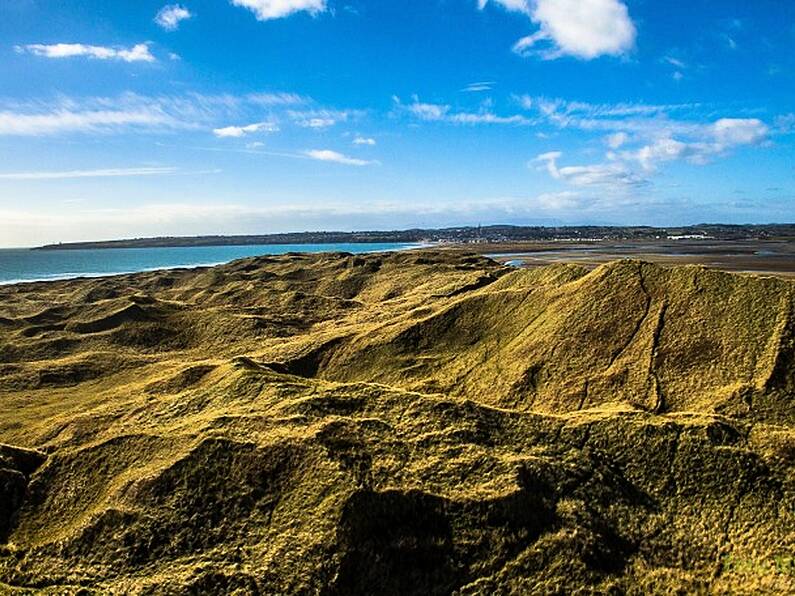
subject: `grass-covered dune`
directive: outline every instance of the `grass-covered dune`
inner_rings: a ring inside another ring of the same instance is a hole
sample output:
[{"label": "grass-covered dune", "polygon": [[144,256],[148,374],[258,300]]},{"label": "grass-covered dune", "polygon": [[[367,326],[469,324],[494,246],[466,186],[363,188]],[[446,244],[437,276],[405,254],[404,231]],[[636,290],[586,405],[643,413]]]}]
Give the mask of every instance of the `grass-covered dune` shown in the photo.
[{"label": "grass-covered dune", "polygon": [[668,269],[637,261],[618,261],[591,271],[569,265],[517,271],[476,255],[421,252],[374,255],[294,255],[248,259],[212,269],[156,272],[100,279],[0,287],[0,591],[70,593],[368,594],[792,593],[795,588],[795,283],[722,273],[698,267]]}]

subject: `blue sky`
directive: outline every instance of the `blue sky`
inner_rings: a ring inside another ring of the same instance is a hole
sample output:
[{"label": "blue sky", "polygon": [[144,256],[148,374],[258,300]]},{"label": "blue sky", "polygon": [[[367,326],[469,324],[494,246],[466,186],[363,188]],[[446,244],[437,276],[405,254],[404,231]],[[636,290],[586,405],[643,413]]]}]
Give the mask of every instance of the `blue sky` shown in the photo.
[{"label": "blue sky", "polygon": [[795,3],[782,1],[644,0],[189,0],[178,2],[74,0],[0,0],[0,246],[22,246],[57,241],[171,234],[242,233],[327,229],[383,229],[487,223],[675,225],[704,222],[793,222],[795,202]]}]

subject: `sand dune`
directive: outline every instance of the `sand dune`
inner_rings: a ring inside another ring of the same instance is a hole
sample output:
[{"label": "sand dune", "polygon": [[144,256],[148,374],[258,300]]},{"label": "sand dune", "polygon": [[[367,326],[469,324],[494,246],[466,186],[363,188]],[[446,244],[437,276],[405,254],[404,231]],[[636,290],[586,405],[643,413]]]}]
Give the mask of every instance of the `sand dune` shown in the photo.
[{"label": "sand dune", "polygon": [[592,271],[565,263],[533,270],[513,270],[477,255],[420,251],[377,255],[290,255],[243,260],[222,267],[0,287],[0,589],[80,593],[510,594],[515,593],[785,593],[795,591],[795,284],[787,280],[733,275],[693,266],[670,269],[638,261],[615,261]]}]

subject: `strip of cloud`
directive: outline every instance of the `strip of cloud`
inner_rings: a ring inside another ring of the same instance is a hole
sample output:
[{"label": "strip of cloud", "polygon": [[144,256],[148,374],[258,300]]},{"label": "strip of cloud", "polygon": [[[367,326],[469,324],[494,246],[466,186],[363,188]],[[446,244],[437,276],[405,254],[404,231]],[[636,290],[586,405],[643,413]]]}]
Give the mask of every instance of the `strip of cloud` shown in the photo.
[{"label": "strip of cloud", "polygon": [[246,96],[246,101],[258,105],[271,107],[276,106],[290,106],[307,104],[312,102],[312,99],[295,93],[275,92],[277,93],[253,93]]},{"label": "strip of cloud", "polygon": [[[634,48],[637,32],[626,5],[622,0],[491,0],[506,10],[526,14],[538,28],[536,32],[520,39],[513,47],[513,51],[521,56],[535,55],[548,60],[569,56],[589,60],[602,56],[622,56]],[[481,11],[489,0],[478,0]]]},{"label": "strip of cloud", "polygon": [[472,125],[483,124],[504,124],[529,125],[533,123],[521,115],[504,116],[500,116],[490,112],[480,112],[476,113],[461,113],[451,114],[448,119],[452,123]]},{"label": "strip of cloud", "polygon": [[526,126],[538,123],[521,115],[501,116],[486,109],[476,112],[454,112],[450,105],[426,103],[420,101],[418,97],[414,96],[411,104],[403,104],[399,97],[392,97],[397,110],[405,112],[420,120],[428,122],[443,122],[462,125],[497,124]]},{"label": "strip of cloud", "polygon": [[183,126],[169,115],[155,110],[139,110],[133,111],[117,110],[81,111],[59,110],[51,113],[29,114],[0,111],[0,136],[37,136],[76,132],[84,133],[93,132],[107,132],[131,128],[178,128]]},{"label": "strip of cloud", "polygon": [[260,122],[242,126],[230,126],[214,129],[213,132],[217,138],[239,138],[254,133],[262,131],[267,132],[275,132],[279,130],[277,125],[272,122]]},{"label": "strip of cloud", "polygon": [[155,17],[154,22],[167,31],[174,31],[178,29],[181,22],[184,20],[190,19],[193,15],[185,6],[177,4],[171,4],[163,6]]},{"label": "strip of cloud", "polygon": [[275,130],[281,118],[290,106],[313,102],[310,98],[288,93],[247,94],[239,96],[227,94],[209,95],[194,93],[149,96],[132,93],[109,97],[73,97],[61,95],[45,99],[21,101],[0,98],[0,136],[35,136],[78,133],[164,132],[174,130],[210,130],[227,128],[228,123],[237,121],[262,123],[267,118],[270,130]]},{"label": "strip of cloud", "polygon": [[372,138],[369,138],[358,136],[353,139],[353,144],[359,146],[376,146],[376,140]]},{"label": "strip of cloud", "polygon": [[631,116],[656,116],[678,111],[698,109],[702,104],[656,104],[634,103],[596,104],[578,101],[571,101],[558,98],[536,97],[523,95],[516,98],[523,107],[528,110],[534,108],[549,116],[564,118],[617,118]]},{"label": "strip of cloud", "polygon": [[492,90],[495,84],[493,81],[484,81],[480,82],[470,83],[460,91],[471,93],[483,92]]},{"label": "strip of cloud", "polygon": [[326,10],[326,0],[231,0],[233,5],[251,10],[259,21],[263,21],[282,18],[300,12],[307,12],[312,15],[316,15]]},{"label": "strip of cloud", "polygon": [[326,117],[327,118],[319,117],[314,117],[303,120],[300,120],[296,122],[300,127],[319,129],[334,126],[337,122],[335,119]]},{"label": "strip of cloud", "polygon": [[56,44],[30,44],[22,46],[15,46],[15,52],[20,53],[29,53],[33,55],[53,59],[60,59],[78,57],[84,57],[101,60],[118,60],[126,62],[154,62],[155,58],[150,51],[148,43],[140,43],[130,48],[101,46],[72,43],[58,43]]},{"label": "strip of cloud", "polygon": [[676,68],[681,69],[686,69],[687,65],[681,60],[672,56],[665,56],[662,60],[663,62],[668,64]]},{"label": "strip of cloud", "polygon": [[369,160],[364,160],[350,157],[336,151],[325,149],[327,150],[309,150],[305,152],[306,156],[312,159],[320,161],[331,162],[358,167],[377,164],[377,161]]},{"label": "strip of cloud", "polygon": [[321,129],[332,127],[339,123],[355,119],[362,115],[361,111],[353,110],[330,110],[322,109],[320,110],[306,110],[300,111],[288,110],[287,115],[296,125],[304,128]]},{"label": "strip of cloud", "polygon": [[174,167],[141,167],[139,168],[117,168],[86,170],[52,171],[37,171],[4,173],[0,173],[0,180],[52,180],[86,178],[125,177],[168,175],[177,173],[178,169]]},{"label": "strip of cloud", "polygon": [[[631,133],[635,136],[655,138],[677,134],[692,134],[698,131],[704,126],[691,118],[701,118],[702,104],[681,104],[659,105],[639,103],[598,104],[543,97],[534,97],[523,95],[514,98],[525,110],[537,114],[538,118],[555,127],[563,129],[571,128],[585,131],[611,133],[620,132]],[[692,119],[682,119],[683,115]]]}]

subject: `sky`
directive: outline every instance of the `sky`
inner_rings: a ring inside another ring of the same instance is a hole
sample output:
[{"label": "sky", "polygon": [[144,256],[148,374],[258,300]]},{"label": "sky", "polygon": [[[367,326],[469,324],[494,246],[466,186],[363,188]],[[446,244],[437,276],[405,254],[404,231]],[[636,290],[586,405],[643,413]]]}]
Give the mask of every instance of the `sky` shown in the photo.
[{"label": "sky", "polygon": [[546,225],[679,225],[703,223],[795,222],[795,2],[780,0],[402,0],[188,0],[178,3],[144,0],[0,0],[0,246],[28,246],[52,242],[172,235],[269,233],[283,231],[390,229],[491,224]]}]

